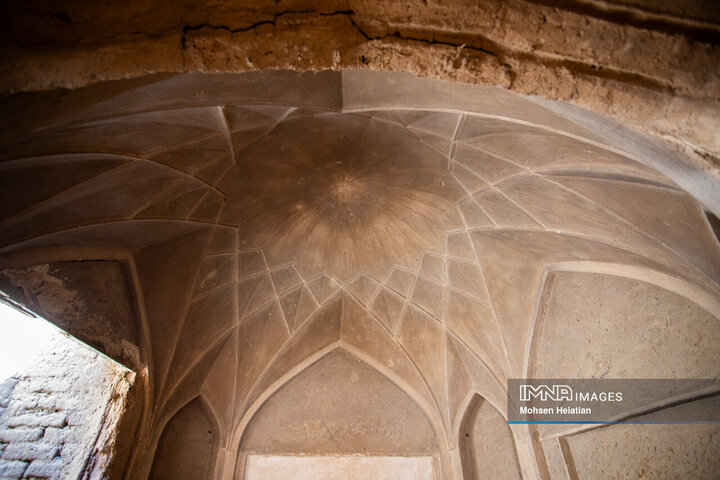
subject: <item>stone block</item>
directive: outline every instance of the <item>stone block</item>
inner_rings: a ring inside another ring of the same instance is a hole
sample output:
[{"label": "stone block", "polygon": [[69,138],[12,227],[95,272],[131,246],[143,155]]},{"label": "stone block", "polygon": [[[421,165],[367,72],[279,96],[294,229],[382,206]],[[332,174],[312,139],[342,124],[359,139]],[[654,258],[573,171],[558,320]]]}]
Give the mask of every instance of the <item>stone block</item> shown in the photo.
[{"label": "stone block", "polygon": [[67,429],[61,428],[49,427],[45,429],[43,439],[43,443],[48,444],[60,445],[60,444],[64,443],[69,433]]},{"label": "stone block", "polygon": [[0,408],[7,408],[12,398],[13,391],[15,387],[19,381],[17,378],[12,377],[0,383]]},{"label": "stone block", "polygon": [[59,458],[51,461],[43,460],[36,460],[31,463],[25,472],[24,477],[39,477],[54,478],[60,471],[62,467],[62,463]]},{"label": "stone block", "polygon": [[10,427],[19,427],[23,426],[32,427],[61,427],[65,425],[67,420],[67,415],[64,413],[53,413],[55,414],[44,415],[26,414],[10,418],[8,423]]},{"label": "stone block", "polygon": [[31,395],[29,396],[25,396],[18,399],[14,399],[11,405],[13,412],[32,411],[37,408],[38,400],[39,400],[37,395]]},{"label": "stone block", "polygon": [[59,446],[50,444],[44,444],[32,442],[16,442],[8,445],[3,454],[3,460],[49,460],[58,455],[59,450]]},{"label": "stone block", "polygon": [[32,379],[31,387],[34,388],[34,392],[51,393],[55,394],[70,391],[71,385],[68,381],[52,376],[45,377],[39,376]]},{"label": "stone block", "polygon": [[58,407],[58,397],[51,395],[47,396],[43,396],[38,399],[37,403],[36,408],[40,410],[51,411],[55,411],[60,410],[56,407]]},{"label": "stone block", "polygon": [[26,462],[18,461],[8,461],[0,459],[0,477],[15,478],[21,477],[25,471],[28,465]]},{"label": "stone block", "polygon": [[39,439],[43,434],[42,428],[21,428],[11,428],[0,430],[0,442],[8,443],[15,442],[31,442]]}]

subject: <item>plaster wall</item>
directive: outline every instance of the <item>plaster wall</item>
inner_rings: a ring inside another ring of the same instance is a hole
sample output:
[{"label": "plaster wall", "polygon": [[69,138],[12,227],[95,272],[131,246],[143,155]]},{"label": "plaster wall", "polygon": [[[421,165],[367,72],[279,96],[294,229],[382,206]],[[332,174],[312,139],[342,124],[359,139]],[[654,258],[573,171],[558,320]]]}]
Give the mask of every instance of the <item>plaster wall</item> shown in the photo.
[{"label": "plaster wall", "polygon": [[462,463],[463,479],[469,480],[490,479],[499,478],[522,479],[514,438],[509,426],[499,411],[479,396],[474,396],[467,408],[462,421],[459,434],[460,454]]},{"label": "plaster wall", "polygon": [[420,480],[433,480],[432,459],[427,457],[275,457],[259,456],[251,455],[248,461],[246,480],[269,480],[282,475],[302,480],[320,479],[325,480],[336,478],[372,478],[380,480],[388,480],[400,478],[410,478]]},{"label": "plaster wall", "polygon": [[423,413],[407,395],[374,370],[346,352],[337,349],[308,368],[268,399],[246,428],[241,445],[241,451],[263,454],[361,454],[371,456],[375,454],[395,454],[414,455],[438,453],[437,436]]},{"label": "plaster wall", "polygon": [[168,423],[160,440],[149,479],[155,480],[168,479],[207,479],[212,478],[212,473],[214,449],[212,425],[203,410],[200,400],[196,399],[184,406]]}]

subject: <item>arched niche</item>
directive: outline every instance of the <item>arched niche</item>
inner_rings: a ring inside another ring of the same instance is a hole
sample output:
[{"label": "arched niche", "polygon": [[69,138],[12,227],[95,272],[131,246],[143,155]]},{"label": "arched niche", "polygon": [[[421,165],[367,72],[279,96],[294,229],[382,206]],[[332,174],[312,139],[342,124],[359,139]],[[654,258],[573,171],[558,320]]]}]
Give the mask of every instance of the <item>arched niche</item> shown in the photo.
[{"label": "arched niche", "polygon": [[480,395],[475,394],[470,401],[461,421],[459,433],[459,442],[463,479],[468,480],[494,479],[499,478],[508,479],[522,479],[515,443],[512,433],[505,419],[497,409]]},{"label": "arched niche", "polygon": [[534,337],[534,354],[528,369],[529,377],[545,378],[713,378],[720,374],[720,331],[717,316],[686,297],[652,283],[652,272],[646,272],[647,281],[602,273],[569,271],[553,273],[545,285],[544,305]]},{"label": "arched niche", "polygon": [[392,458],[404,458],[410,460],[403,468],[411,466],[413,459],[418,459],[426,466],[431,465],[431,475],[440,475],[438,465],[440,452],[437,435],[428,419],[415,401],[402,390],[370,366],[346,350],[335,349],[312,364],[269,397],[249,422],[241,440],[236,478],[244,478],[252,457],[295,457],[299,455],[315,458],[341,458],[358,457],[372,467],[373,463],[384,462]]},{"label": "arched niche", "polygon": [[[720,332],[717,315],[687,298],[695,287],[665,282],[660,287],[652,271],[636,272],[633,278],[589,271],[562,271],[548,275],[528,366],[528,376],[536,378],[696,378],[717,378],[720,373]],[[583,426],[575,429],[564,425],[533,425],[538,460],[546,463],[549,478],[630,478],[646,475],[652,478],[707,478],[705,474],[718,470],[718,425],[645,425],[617,424],[606,426]],[[671,391],[668,383],[668,390],[654,390],[646,405],[627,406],[635,421],[654,421],[669,412],[683,419],[683,410],[717,409],[720,401],[717,392]]]},{"label": "arched niche", "polygon": [[217,433],[212,421],[200,397],[196,397],[176,413],[167,423],[160,438],[149,478],[153,480],[203,480],[212,478],[213,470],[217,448]]}]

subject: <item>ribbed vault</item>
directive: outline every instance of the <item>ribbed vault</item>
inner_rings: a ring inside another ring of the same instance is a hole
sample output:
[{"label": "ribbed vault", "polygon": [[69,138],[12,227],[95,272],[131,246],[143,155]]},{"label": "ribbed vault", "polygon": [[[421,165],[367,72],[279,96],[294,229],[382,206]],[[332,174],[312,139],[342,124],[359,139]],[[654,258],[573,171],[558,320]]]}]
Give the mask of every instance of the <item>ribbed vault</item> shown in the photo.
[{"label": "ribbed vault", "polygon": [[[370,365],[409,395],[429,418],[439,437],[444,479],[459,473],[458,429],[470,399],[476,394],[504,413],[506,380],[529,373],[538,311],[542,311],[547,277],[555,272],[592,272],[632,277],[670,290],[714,316],[720,311],[720,249],[705,212],[718,209],[717,185],[711,177],[703,180],[674,153],[645,138],[613,128],[597,117],[562,112],[494,88],[447,85],[400,75],[353,72],[309,74],[270,72],[244,75],[185,75],[109,85],[89,92],[29,96],[22,101],[35,123],[3,131],[0,170],[0,263],[4,288],[37,297],[43,289],[17,273],[24,268],[55,261],[122,260],[139,327],[141,364],[147,369],[146,404],[131,472],[139,478],[148,473],[156,446],[168,419],[199,395],[219,425],[219,453],[214,470],[218,478],[232,478],[243,429],[254,413],[274,391],[330,350],[342,347]],[[527,477],[543,471],[535,463],[528,431],[512,430],[521,468]]]}]

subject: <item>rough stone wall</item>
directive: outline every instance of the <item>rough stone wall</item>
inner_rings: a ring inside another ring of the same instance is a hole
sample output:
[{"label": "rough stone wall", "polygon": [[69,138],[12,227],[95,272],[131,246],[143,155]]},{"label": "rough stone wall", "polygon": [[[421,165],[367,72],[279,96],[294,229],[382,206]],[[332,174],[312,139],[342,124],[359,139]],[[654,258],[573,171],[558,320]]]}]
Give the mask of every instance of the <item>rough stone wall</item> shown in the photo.
[{"label": "rough stone wall", "polygon": [[140,365],[139,354],[137,350],[138,334],[124,272],[122,265],[115,261],[71,261],[38,265],[17,269],[7,269],[0,272],[0,287],[3,291],[15,296],[22,304],[80,340],[134,370]]},{"label": "rough stone wall", "polygon": [[3,382],[0,386],[0,479],[34,478],[55,479],[98,478],[98,469],[92,468],[112,450],[107,438],[114,425],[113,416],[108,413],[130,384],[123,369],[96,352],[58,333],[31,368]]},{"label": "rough stone wall", "polygon": [[226,2],[221,0],[197,6],[195,2],[159,0],[113,4],[67,0],[55,2],[6,1],[0,31],[0,92],[80,87],[100,81],[136,77],[159,72],[236,72],[269,69],[315,70],[356,68],[410,72],[429,77],[500,86],[514,91],[569,102],[614,117],[643,130],[673,140],[679,146],[717,165],[720,143],[717,133],[717,113],[720,109],[720,80],[716,66],[720,60],[720,32],[718,7],[710,2],[695,1],[672,7],[655,2],[584,0],[500,0],[427,2],[419,0],[359,0]]}]

